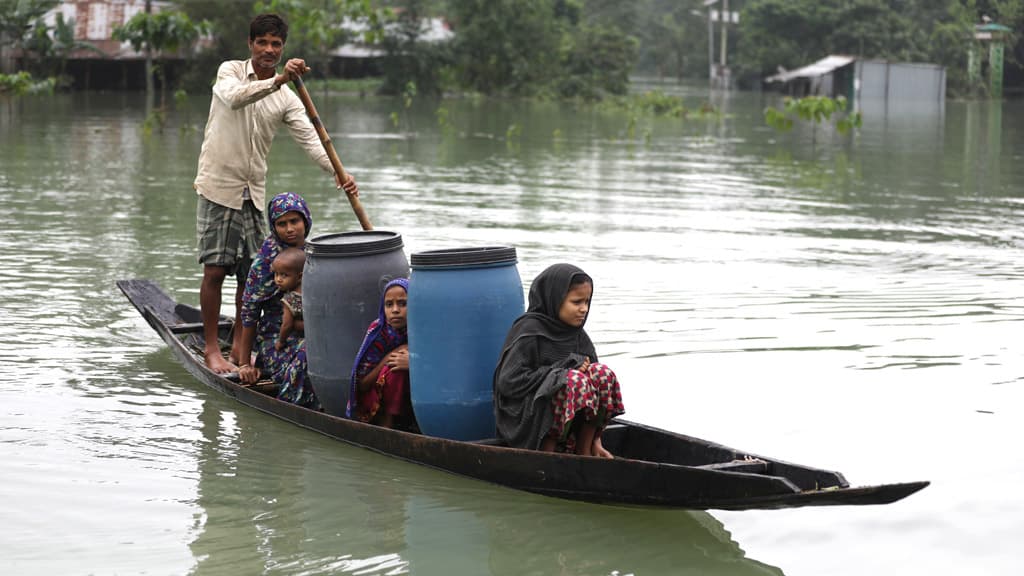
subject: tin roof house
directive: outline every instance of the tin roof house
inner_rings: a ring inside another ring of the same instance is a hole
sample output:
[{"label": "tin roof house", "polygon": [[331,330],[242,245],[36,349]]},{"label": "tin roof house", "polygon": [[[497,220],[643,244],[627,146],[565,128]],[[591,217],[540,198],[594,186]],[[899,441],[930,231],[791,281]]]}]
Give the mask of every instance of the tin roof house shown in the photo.
[{"label": "tin roof house", "polygon": [[943,66],[925,63],[906,63],[867,59],[843,55],[830,55],[816,62],[794,70],[782,71],[763,80],[765,84],[793,97],[816,95],[835,97],[844,96],[854,109],[859,109],[866,105],[884,105],[886,109],[896,106],[903,107],[910,106],[924,108],[943,107],[946,94],[946,72]]},{"label": "tin roof house", "polygon": [[[65,23],[73,24],[74,40],[89,43],[95,50],[79,49],[69,55],[65,73],[73,78],[74,86],[84,88],[139,88],[144,79],[145,54],[134,50],[129,43],[116,40],[111,36],[115,28],[126,23],[134,16],[146,10],[147,0],[62,0],[46,13],[43,21],[50,27],[54,26],[59,14]],[[0,59],[0,71],[18,69],[26,55],[20,51],[6,50]],[[174,65],[183,62],[185,54],[160,54],[161,59],[173,75]],[[148,3],[151,11],[156,12],[175,8],[170,0],[152,0]]]}]

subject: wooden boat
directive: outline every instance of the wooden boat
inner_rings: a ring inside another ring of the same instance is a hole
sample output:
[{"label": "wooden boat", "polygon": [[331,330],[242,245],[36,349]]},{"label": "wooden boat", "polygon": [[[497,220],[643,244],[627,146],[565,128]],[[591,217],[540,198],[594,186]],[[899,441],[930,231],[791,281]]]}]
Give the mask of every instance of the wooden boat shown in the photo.
[{"label": "wooden boat", "polygon": [[[450,440],[388,429],[300,407],[275,398],[272,384],[248,386],[208,370],[202,358],[202,327],[198,308],[177,303],[154,282],[143,280],[122,280],[116,284],[168,346],[176,358],[199,380],[249,406],[298,425],[345,442],[422,465],[516,489],[561,498],[617,505],[733,510],[785,508],[807,506],[885,504],[897,501],[928,486],[927,480],[852,488],[840,473],[781,461],[748,453],[711,442],[616,418],[603,435],[604,444],[617,458],[608,459],[508,448],[495,439],[471,442]],[[222,316],[218,333],[225,342],[231,331],[232,319]]]}]

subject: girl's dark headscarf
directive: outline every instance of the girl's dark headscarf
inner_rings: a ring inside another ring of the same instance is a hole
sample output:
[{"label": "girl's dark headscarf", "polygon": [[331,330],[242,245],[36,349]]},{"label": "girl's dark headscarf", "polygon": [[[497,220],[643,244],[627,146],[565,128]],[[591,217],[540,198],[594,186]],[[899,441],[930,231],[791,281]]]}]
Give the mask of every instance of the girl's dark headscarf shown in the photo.
[{"label": "girl's dark headscarf", "polygon": [[550,266],[538,275],[531,284],[527,312],[515,320],[507,335],[494,377],[493,386],[497,434],[511,446],[536,449],[552,424],[553,416],[550,399],[565,385],[567,370],[578,367],[587,357],[593,362],[597,362],[597,353],[591,340],[583,328],[569,325],[559,320],[559,310],[574,281],[584,280],[593,285],[592,279],[582,270],[574,265],[562,263]]}]

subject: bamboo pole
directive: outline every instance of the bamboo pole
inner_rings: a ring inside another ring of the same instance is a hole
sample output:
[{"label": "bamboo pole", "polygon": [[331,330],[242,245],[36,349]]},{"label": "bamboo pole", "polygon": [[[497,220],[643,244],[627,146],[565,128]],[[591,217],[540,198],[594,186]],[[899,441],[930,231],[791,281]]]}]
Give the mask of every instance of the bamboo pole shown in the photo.
[{"label": "bamboo pole", "polygon": [[[300,76],[293,81],[299,97],[306,109],[308,116],[316,131],[336,173],[342,178],[347,175],[329,136],[321,121],[310,96]],[[348,200],[363,230],[373,230],[372,225],[357,195],[346,193]]]}]

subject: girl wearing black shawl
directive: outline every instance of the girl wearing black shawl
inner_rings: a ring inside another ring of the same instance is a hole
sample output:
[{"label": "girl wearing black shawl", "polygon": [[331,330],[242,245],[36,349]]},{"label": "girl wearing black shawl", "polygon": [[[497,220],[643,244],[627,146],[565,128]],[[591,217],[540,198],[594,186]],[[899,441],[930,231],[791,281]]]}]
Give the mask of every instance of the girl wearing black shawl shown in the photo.
[{"label": "girl wearing black shawl", "polygon": [[506,338],[493,381],[497,436],[510,446],[551,451],[561,448],[578,454],[605,457],[613,456],[601,445],[601,432],[611,418],[624,413],[618,381],[611,369],[599,363],[594,345],[583,328],[587,318],[593,289],[593,280],[584,271],[570,264],[554,264],[535,278],[530,288],[528,310],[514,322]]}]

